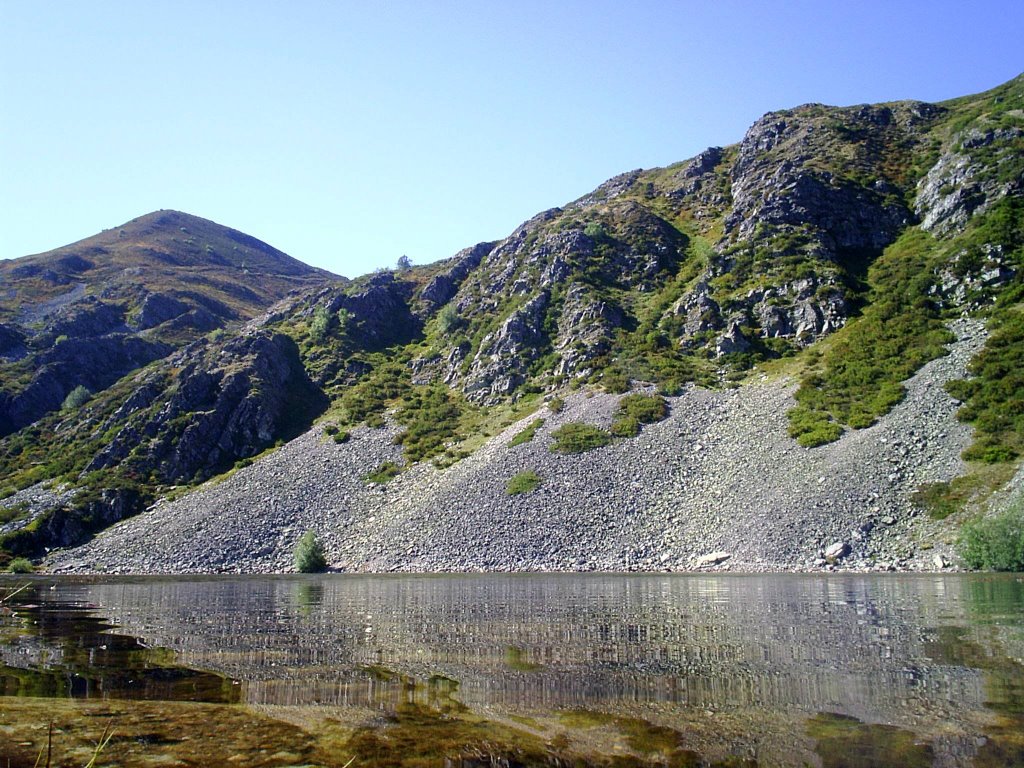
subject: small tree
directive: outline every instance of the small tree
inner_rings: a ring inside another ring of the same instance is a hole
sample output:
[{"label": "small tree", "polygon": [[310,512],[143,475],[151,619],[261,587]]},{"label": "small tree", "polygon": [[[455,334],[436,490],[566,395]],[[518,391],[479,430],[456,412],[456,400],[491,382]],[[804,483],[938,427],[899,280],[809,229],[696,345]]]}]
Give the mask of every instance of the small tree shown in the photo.
[{"label": "small tree", "polygon": [[438,327],[441,333],[446,334],[450,334],[459,327],[461,323],[461,319],[458,314],[457,309],[453,303],[448,303],[438,312]]},{"label": "small tree", "polygon": [[327,568],[327,562],[324,549],[314,532],[309,530],[299,539],[294,552],[294,562],[296,570],[301,573],[317,573],[324,572]]},{"label": "small tree", "polygon": [[329,330],[331,318],[330,314],[325,306],[319,305],[314,311],[312,320],[310,324],[310,335],[316,342],[322,342],[326,337]]},{"label": "small tree", "polygon": [[67,411],[76,410],[81,407],[92,398],[92,392],[82,385],[78,385],[67,395],[62,404],[62,410]]},{"label": "small tree", "polygon": [[397,259],[397,266],[398,270],[403,271],[409,270],[412,266],[412,261],[407,255],[403,255]]}]

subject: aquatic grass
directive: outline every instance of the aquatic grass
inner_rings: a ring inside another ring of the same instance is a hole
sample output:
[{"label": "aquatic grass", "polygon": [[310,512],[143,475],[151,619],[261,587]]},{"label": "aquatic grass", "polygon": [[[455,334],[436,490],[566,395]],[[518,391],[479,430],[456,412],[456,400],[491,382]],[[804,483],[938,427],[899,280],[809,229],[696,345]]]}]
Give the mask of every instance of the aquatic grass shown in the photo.
[{"label": "aquatic grass", "polygon": [[[54,724],[52,720],[48,724],[46,746],[40,750],[35,762],[33,768],[51,768],[52,762]],[[107,723],[94,749],[90,759],[83,768],[95,768],[97,761],[112,739],[114,734],[111,724]],[[45,753],[45,762],[42,761]]]},{"label": "aquatic grass", "polygon": [[912,732],[895,726],[865,723],[853,717],[839,714],[822,712],[810,719],[807,725],[807,734],[816,741],[815,750],[824,768],[871,768],[875,766],[890,765],[906,768],[927,768],[933,764],[934,756],[931,746],[919,743],[916,735]]}]

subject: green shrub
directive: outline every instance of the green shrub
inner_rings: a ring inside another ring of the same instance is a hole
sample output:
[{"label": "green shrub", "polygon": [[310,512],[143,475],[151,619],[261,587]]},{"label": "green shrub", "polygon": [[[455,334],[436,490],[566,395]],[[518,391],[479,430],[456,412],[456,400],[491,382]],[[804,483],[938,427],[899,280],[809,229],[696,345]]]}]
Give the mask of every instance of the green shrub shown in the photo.
[{"label": "green shrub", "polygon": [[314,311],[312,320],[309,328],[310,336],[314,341],[321,342],[326,339],[329,330],[331,317],[327,307],[323,305],[318,305]]},{"label": "green shrub", "polygon": [[788,434],[796,439],[803,447],[814,447],[835,441],[840,437],[843,431],[841,425],[833,421],[825,414],[798,405],[787,413],[789,420]]},{"label": "green shrub", "polygon": [[623,373],[616,371],[608,371],[603,374],[601,380],[602,386],[607,393],[618,394],[629,391],[629,379]]},{"label": "green shrub", "polygon": [[805,377],[795,396],[799,407],[789,410],[790,425],[789,433],[806,447],[833,441],[841,435],[843,423],[855,429],[869,426],[904,397],[902,383],[927,362],[948,353],[944,345],[953,339],[928,294],[936,261],[935,242],[928,234],[918,230],[909,230],[870,266],[871,301],[861,315],[836,334],[836,340],[823,355],[824,372]]},{"label": "green shrub", "polygon": [[29,574],[34,572],[35,570],[33,563],[25,557],[16,557],[11,560],[8,565],[8,570],[10,573],[21,574]]},{"label": "green shrub", "polygon": [[536,419],[525,428],[516,434],[511,440],[509,444],[513,446],[531,442],[539,428],[545,423],[545,419]]},{"label": "green shrub", "polygon": [[62,410],[67,411],[71,411],[79,409],[92,398],[92,392],[82,385],[78,385],[70,391],[70,392],[65,398],[62,404]]},{"label": "green shrub", "polygon": [[530,492],[534,490],[542,484],[542,478],[531,470],[527,470],[516,475],[509,480],[506,487],[506,491],[509,496],[517,495]]},{"label": "green shrub", "polygon": [[961,556],[969,568],[1002,571],[1024,571],[1024,501],[993,517],[983,518],[966,523],[963,527],[959,544]]},{"label": "green shrub", "polygon": [[617,417],[613,422],[610,429],[611,434],[617,437],[627,438],[637,436],[640,432],[641,427],[639,420],[632,416],[627,415]]},{"label": "green shrub", "polygon": [[552,433],[553,442],[549,449],[553,452],[567,454],[576,454],[586,452],[609,444],[612,438],[608,432],[595,426],[577,422],[571,422],[561,426]]},{"label": "green shrub", "polygon": [[923,483],[912,495],[911,500],[917,505],[925,508],[932,519],[941,520],[958,511],[959,506],[954,499],[950,482]]},{"label": "green shrub", "polygon": [[631,394],[621,398],[616,418],[630,417],[634,418],[641,424],[655,423],[666,418],[668,414],[667,403],[663,397],[659,395]]},{"label": "green shrub", "polygon": [[548,401],[547,406],[550,412],[554,414],[561,413],[564,409],[565,403],[564,399],[557,397],[553,397]]},{"label": "green shrub", "polygon": [[444,452],[447,443],[459,440],[459,429],[464,410],[468,409],[468,405],[462,397],[441,384],[425,386],[414,386],[403,395],[403,405],[396,413],[395,420],[408,428],[396,438],[396,442],[403,445],[406,457],[413,462],[431,458]]},{"label": "green shrub", "polygon": [[377,469],[365,476],[364,480],[369,483],[385,484],[401,473],[401,467],[395,463],[390,461],[386,461],[379,465]]},{"label": "green shrub", "polygon": [[461,319],[458,314],[457,309],[453,302],[442,307],[438,314],[438,328],[441,333],[446,335],[450,334],[459,328],[461,324]]},{"label": "green shrub", "polygon": [[341,430],[333,434],[333,439],[336,444],[341,444],[345,443],[349,441],[351,437],[351,433],[346,430]]},{"label": "green shrub", "polygon": [[958,419],[972,425],[975,429],[974,442],[962,455],[967,460],[988,463],[1000,463],[1014,460],[1024,447],[1024,345],[1024,313],[1016,309],[996,309],[996,315],[989,324],[991,334],[981,352],[970,362],[969,371],[976,378],[949,382],[946,389],[964,404],[957,414]]},{"label": "green shrub", "polygon": [[317,538],[315,533],[309,530],[297,542],[294,552],[294,564],[297,571],[301,573],[319,573],[327,570],[327,563],[324,548]]}]

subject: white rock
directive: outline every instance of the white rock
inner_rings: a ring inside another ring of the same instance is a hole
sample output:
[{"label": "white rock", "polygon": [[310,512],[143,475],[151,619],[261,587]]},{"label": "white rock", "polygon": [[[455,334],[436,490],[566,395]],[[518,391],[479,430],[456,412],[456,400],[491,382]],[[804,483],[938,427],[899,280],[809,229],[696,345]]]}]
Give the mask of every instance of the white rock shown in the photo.
[{"label": "white rock", "polygon": [[731,553],[722,551],[715,551],[696,558],[694,562],[695,567],[707,567],[716,565],[725,561],[731,558]]}]

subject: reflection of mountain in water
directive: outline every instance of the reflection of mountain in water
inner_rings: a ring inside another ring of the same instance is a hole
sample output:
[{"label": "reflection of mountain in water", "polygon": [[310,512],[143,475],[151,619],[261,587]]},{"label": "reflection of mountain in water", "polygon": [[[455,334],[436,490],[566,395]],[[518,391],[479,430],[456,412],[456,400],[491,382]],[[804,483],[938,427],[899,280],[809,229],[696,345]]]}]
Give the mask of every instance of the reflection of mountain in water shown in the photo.
[{"label": "reflection of mountain in water", "polygon": [[15,610],[0,612],[0,696],[15,695],[70,698],[126,698],[130,699],[221,702],[237,701],[239,691],[219,675],[177,665],[171,651],[144,647],[136,638],[117,633],[85,605],[64,602],[40,593],[36,586],[22,591]]},{"label": "reflection of mountain in water", "polygon": [[73,587],[125,632],[179,652],[179,663],[218,671],[242,681],[248,701],[264,703],[349,703],[400,690],[402,683],[366,673],[369,666],[397,671],[423,681],[435,674],[460,681],[459,699],[468,704],[537,708],[589,707],[616,702],[671,702],[709,709],[753,707],[841,712],[872,721],[901,721],[918,716],[943,717],[983,707],[984,695],[979,671],[929,660],[926,649],[937,625],[969,624],[963,591],[970,577],[704,577],[542,576],[348,577],[163,580],[89,584]]}]

